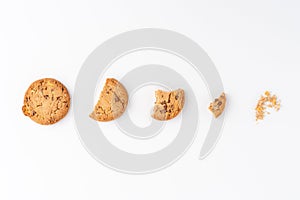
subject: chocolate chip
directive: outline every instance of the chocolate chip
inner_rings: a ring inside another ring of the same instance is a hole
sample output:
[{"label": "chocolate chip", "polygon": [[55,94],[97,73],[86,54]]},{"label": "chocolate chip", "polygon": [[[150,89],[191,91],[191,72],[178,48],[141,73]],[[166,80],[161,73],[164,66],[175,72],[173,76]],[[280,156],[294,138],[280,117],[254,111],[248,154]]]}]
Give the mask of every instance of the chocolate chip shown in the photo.
[{"label": "chocolate chip", "polygon": [[119,102],[121,100],[117,97],[115,97],[115,102]]}]

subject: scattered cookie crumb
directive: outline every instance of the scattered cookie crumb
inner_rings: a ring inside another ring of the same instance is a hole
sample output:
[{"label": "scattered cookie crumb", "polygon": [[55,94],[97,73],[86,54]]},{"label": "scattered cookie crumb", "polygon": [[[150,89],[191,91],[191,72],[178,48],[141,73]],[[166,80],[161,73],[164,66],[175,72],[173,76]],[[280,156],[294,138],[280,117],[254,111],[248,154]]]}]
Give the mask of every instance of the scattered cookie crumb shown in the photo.
[{"label": "scattered cookie crumb", "polygon": [[208,109],[212,112],[215,117],[216,118],[220,116],[223,112],[225,108],[226,101],[226,97],[224,91],[220,96],[220,97],[215,99],[214,102],[210,103],[210,105]]},{"label": "scattered cookie crumb", "polygon": [[277,97],[276,95],[272,95],[269,91],[265,91],[264,95],[261,95],[260,99],[259,99],[255,109],[256,111],[256,121],[261,120],[263,120],[266,114],[270,114],[269,110],[268,112],[267,109],[268,108],[272,108],[276,111],[278,111],[279,110],[281,106],[280,102]]}]

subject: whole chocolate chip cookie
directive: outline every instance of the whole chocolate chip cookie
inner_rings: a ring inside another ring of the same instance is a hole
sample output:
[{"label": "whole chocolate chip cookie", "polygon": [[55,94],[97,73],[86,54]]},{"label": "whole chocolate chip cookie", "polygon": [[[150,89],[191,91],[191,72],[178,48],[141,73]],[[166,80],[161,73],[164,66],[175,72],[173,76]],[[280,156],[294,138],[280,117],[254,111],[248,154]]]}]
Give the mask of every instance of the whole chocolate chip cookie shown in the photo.
[{"label": "whole chocolate chip cookie", "polygon": [[68,112],[70,105],[70,96],[66,87],[59,81],[52,78],[43,78],[32,83],[27,90],[24,97],[24,104],[22,108],[24,115],[30,117],[34,121],[42,125],[48,125],[53,124],[57,122],[63,118]]}]

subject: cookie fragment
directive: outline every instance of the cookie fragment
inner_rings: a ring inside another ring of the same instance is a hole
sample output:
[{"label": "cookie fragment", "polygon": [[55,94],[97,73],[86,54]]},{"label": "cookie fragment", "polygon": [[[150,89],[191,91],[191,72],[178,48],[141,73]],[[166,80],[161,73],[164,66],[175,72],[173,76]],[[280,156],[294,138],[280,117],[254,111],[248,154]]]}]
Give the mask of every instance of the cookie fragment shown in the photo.
[{"label": "cookie fragment", "polygon": [[34,121],[42,125],[48,125],[53,124],[57,122],[63,118],[68,112],[70,105],[70,96],[66,87],[59,81],[52,78],[43,78],[32,83],[27,90],[24,97],[24,105],[22,106],[22,110],[24,115],[29,117]]},{"label": "cookie fragment", "polygon": [[184,94],[184,90],[180,89],[176,89],[178,90],[171,91],[171,92],[159,90],[155,91],[156,102],[155,103],[153,110],[152,117],[157,120],[161,120],[161,121],[173,119],[175,117],[180,113],[183,108],[185,99]]},{"label": "cookie fragment", "polygon": [[126,90],[122,84],[115,79],[113,78],[108,78],[101,92],[100,97],[97,103],[94,108],[93,112],[90,115],[91,118],[97,121],[104,122],[113,120],[119,117],[125,112],[128,102],[128,95]]},{"label": "cookie fragment", "polygon": [[209,108],[209,109],[213,114],[216,117],[214,118],[218,118],[223,112],[225,108],[226,101],[226,97],[224,91],[220,96],[220,97],[215,99],[214,102],[211,102]]},{"label": "cookie fragment", "polygon": [[280,102],[277,97],[276,95],[270,95],[272,94],[268,91],[265,91],[264,95],[261,95],[260,99],[259,99],[257,104],[255,108],[256,114],[256,121],[261,120],[263,120],[265,116],[265,114],[269,114],[271,113],[267,111],[267,108],[272,108],[276,111],[278,111],[279,110],[281,106]]}]

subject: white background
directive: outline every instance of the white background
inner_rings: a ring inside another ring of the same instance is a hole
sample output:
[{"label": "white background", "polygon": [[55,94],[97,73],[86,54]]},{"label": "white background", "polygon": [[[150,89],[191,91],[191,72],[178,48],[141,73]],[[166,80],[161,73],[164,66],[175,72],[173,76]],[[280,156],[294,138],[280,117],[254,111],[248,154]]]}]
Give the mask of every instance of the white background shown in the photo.
[{"label": "white background", "polygon": [[[231,199],[257,199],[299,199],[300,169],[299,154],[300,150],[299,111],[299,87],[300,17],[300,4],[297,0],[207,1],[139,1],[124,1],[120,0],[100,1],[83,0],[63,1],[8,1],[0,0],[0,85],[1,89],[0,178],[0,200],[19,199],[126,199],[130,200],[175,199]],[[200,134],[185,156],[169,168],[153,174],[136,176],[118,173],[103,166],[93,159],[82,146],[76,133],[73,118],[73,110],[58,124],[51,126],[38,126],[22,115],[21,109],[24,93],[30,83],[36,79],[44,77],[55,77],[63,82],[73,95],[76,76],[82,64],[91,51],[104,41],[117,34],[130,30],[145,27],[165,28],[179,32],[189,37],[201,45],[212,59],[220,72],[229,100],[226,119],[222,137],[213,152],[204,160],[197,160],[205,134]],[[268,88],[281,98],[283,106],[279,113],[274,113],[261,123],[255,124],[253,108],[259,95]]]}]

